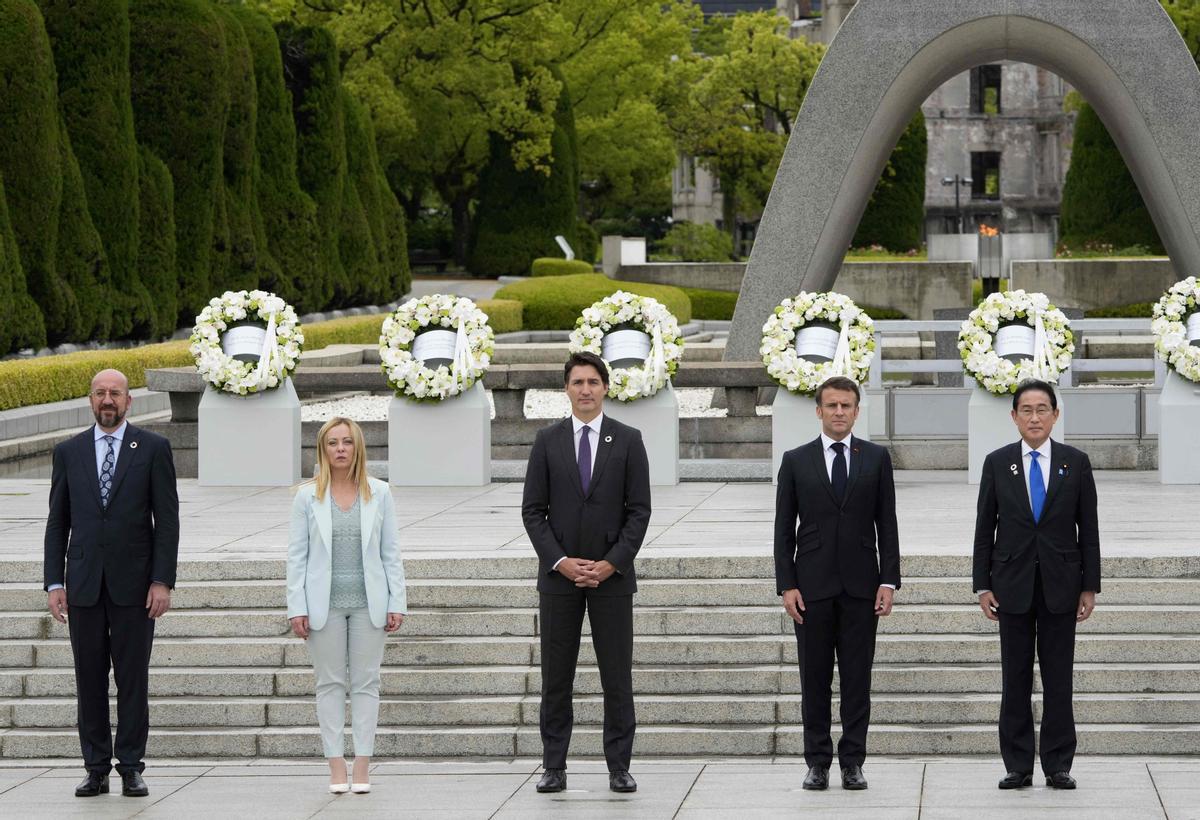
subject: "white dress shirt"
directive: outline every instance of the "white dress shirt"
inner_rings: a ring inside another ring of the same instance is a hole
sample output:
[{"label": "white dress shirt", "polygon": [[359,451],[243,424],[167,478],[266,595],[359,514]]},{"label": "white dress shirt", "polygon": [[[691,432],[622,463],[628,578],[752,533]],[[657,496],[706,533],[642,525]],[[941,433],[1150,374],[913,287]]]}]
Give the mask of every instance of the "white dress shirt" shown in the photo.
[{"label": "white dress shirt", "polygon": [[[1051,467],[1051,441],[1048,437],[1036,450],[1039,454],[1038,462],[1043,484],[1043,490],[1048,489],[1049,477],[1049,471]],[[1021,442],[1022,457],[1027,495],[1032,509],[1032,496],[1030,490],[1032,458],[1029,454],[1034,450],[1023,438]]]},{"label": "white dress shirt", "polygon": [[[588,435],[591,448],[591,462],[589,474],[594,472],[595,463],[599,441],[599,430],[603,420],[603,412],[589,422],[584,422],[572,415],[574,450],[577,464],[579,456],[579,450],[582,437],[582,430],[586,425],[589,429]],[[557,566],[568,556],[564,556],[554,563],[551,569],[557,569]]]},{"label": "white dress shirt", "polygon": [[[837,454],[832,445],[838,442],[822,432],[820,436],[822,443],[827,476],[832,484],[832,476],[833,464]],[[852,436],[848,435],[840,442],[846,445],[843,449],[843,455],[845,460],[848,480],[851,454],[851,446]],[[882,583],[879,586],[895,590],[895,585]]]}]

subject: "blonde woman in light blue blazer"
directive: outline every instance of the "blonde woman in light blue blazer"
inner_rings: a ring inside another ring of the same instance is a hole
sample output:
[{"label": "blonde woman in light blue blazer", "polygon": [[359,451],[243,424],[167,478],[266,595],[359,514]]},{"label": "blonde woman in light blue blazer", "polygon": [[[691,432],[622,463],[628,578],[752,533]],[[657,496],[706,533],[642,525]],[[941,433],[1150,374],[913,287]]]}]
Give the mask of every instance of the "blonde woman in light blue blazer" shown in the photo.
[{"label": "blonde woman in light blue blazer", "polygon": [[[330,793],[369,793],[369,765],[373,751],[379,707],[380,673],[386,634],[400,629],[407,607],[403,566],[398,547],[394,503],[387,484],[368,476],[365,443],[361,428],[352,420],[337,416],[324,424],[318,436],[316,477],[299,488],[293,503],[287,570],[288,617],[294,634],[306,640],[316,679],[317,711],[324,751],[330,766]],[[343,756],[346,694],[351,700],[351,721],[355,755],[352,777]]]}]

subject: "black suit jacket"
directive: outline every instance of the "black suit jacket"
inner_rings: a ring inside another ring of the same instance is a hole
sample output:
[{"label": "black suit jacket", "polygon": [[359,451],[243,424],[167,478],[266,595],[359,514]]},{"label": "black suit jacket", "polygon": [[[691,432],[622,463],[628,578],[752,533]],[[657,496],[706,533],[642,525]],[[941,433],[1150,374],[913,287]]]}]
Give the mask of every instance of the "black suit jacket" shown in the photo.
[{"label": "black suit jacket", "polygon": [[881,583],[901,587],[899,548],[892,463],[887,449],[851,435],[847,486],[841,505],[836,501],[826,467],[821,438],[784,453],[778,476],[774,546],[777,592],[798,588],[806,602],[833,597],[845,592],[852,597],[874,599]]},{"label": "black suit jacket", "polygon": [[44,586],[65,583],[69,605],[92,606],[98,602],[102,578],[114,603],[126,606],[143,606],[152,580],[174,588],[179,536],[179,521],[175,471],[169,442],[163,437],[128,424],[120,448],[107,510],[101,505],[93,427],[55,447],[44,548]]},{"label": "black suit jacket", "polygon": [[539,557],[538,591],[553,594],[575,594],[577,587],[552,567],[562,557],[608,560],[617,570],[591,594],[626,595],[636,591],[634,559],[644,539],[651,512],[651,501],[648,460],[639,430],[604,416],[598,435],[599,439],[588,494],[583,493],[575,454],[573,425],[570,417],[538,432],[528,462],[524,485],[522,512],[524,526]]},{"label": "black suit jacket", "polygon": [[1029,611],[1033,602],[1035,564],[1040,564],[1045,600],[1051,612],[1059,614],[1074,610],[1082,590],[1099,592],[1101,577],[1096,488],[1088,455],[1077,449],[1052,440],[1050,463],[1042,466],[1048,470],[1048,484],[1041,519],[1035,523],[1029,499],[1020,441],[997,450],[986,456],[981,475],[974,542],[973,583],[975,591],[987,589],[994,592],[1002,612],[1018,615]]}]

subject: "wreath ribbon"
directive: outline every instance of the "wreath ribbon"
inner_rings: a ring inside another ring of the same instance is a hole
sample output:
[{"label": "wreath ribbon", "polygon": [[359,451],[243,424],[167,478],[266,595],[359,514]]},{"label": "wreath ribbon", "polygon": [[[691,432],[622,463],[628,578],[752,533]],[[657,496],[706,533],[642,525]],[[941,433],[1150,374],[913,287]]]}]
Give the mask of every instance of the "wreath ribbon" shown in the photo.
[{"label": "wreath ribbon", "polygon": [[842,315],[839,337],[831,365],[830,374],[838,376],[850,376],[850,357],[849,340],[850,322]]},{"label": "wreath ribbon", "polygon": [[454,357],[451,366],[451,373],[456,381],[461,384],[464,375],[473,372],[477,367],[477,362],[471,350],[465,327],[465,319],[460,315],[458,321],[455,343]]},{"label": "wreath ribbon", "polygon": [[277,351],[278,344],[276,314],[272,312],[268,319],[263,345],[261,350],[255,377],[259,388],[265,387],[269,378],[272,361]]}]

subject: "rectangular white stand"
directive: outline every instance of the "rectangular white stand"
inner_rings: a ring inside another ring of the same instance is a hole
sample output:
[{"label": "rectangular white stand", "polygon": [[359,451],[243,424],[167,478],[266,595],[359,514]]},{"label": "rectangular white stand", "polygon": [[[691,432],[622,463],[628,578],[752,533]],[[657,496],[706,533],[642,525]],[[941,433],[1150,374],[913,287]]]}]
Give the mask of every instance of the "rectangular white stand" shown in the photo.
[{"label": "rectangular white stand", "polygon": [[300,403],[290,377],[275,389],[240,397],[208,386],[201,398],[198,409],[198,482],[201,486],[289,486],[299,482],[301,474],[301,416]]},{"label": "rectangular white stand", "polygon": [[[967,480],[969,484],[979,484],[985,457],[993,451],[1020,439],[1020,432],[1012,418],[1012,394],[996,395],[976,385],[971,392],[968,408],[968,473]],[[1053,427],[1051,438],[1057,441],[1063,441],[1066,433],[1066,415],[1061,391],[1056,389],[1059,416]]]},{"label": "rectangular white stand", "polygon": [[491,482],[491,434],[490,407],[482,381],[477,381],[467,392],[440,402],[417,402],[396,396],[390,401],[388,417],[388,474],[390,484],[397,486],[481,486]]},{"label": "rectangular white stand", "polygon": [[1159,479],[1161,484],[1200,484],[1200,398],[1200,386],[1180,376],[1173,370],[1169,370],[1159,399],[1159,424],[1158,451]]},{"label": "rectangular white stand", "polygon": [[653,396],[630,402],[621,402],[606,398],[602,411],[614,419],[637,429],[641,432],[649,463],[650,483],[655,486],[679,484],[679,403],[670,381]]},{"label": "rectangular white stand", "polygon": [[[822,426],[817,414],[817,405],[814,397],[794,394],[780,386],[772,406],[772,480],[777,484],[779,468],[785,452],[810,442],[821,434]],[[871,441],[871,402],[864,388],[860,402],[858,418],[851,433],[863,440]]]}]

